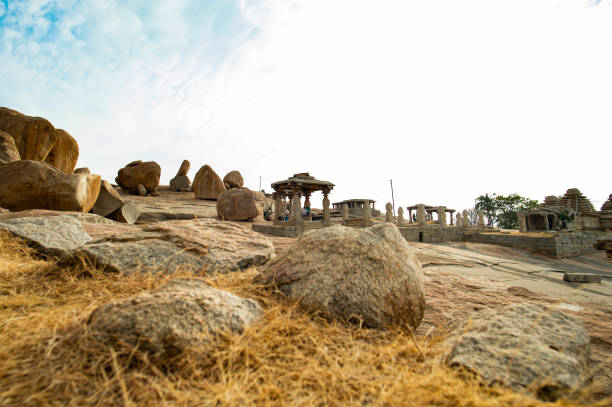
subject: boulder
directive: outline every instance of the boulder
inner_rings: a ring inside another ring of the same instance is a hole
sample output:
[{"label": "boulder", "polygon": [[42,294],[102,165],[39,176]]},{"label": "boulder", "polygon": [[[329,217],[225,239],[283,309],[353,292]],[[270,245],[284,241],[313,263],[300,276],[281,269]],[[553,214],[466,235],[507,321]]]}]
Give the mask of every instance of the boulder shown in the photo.
[{"label": "boulder", "polygon": [[46,209],[68,211],[89,212],[96,202],[100,189],[101,180],[99,175],[77,174],[65,174],[48,163],[28,160],[21,160],[8,163],[0,166],[0,206],[15,211],[30,209]]},{"label": "boulder", "polygon": [[230,220],[234,221],[247,220],[255,218],[260,214],[256,205],[252,191],[246,189],[232,189],[221,194],[218,198],[216,207],[219,218],[223,220]]},{"label": "boulder", "polygon": [[107,180],[102,180],[98,197],[92,209],[93,213],[105,217],[123,206],[125,201]]},{"label": "boulder", "polygon": [[40,252],[49,256],[61,256],[91,240],[91,238],[84,230],[81,222],[73,217],[63,215],[59,216],[39,217],[25,217],[10,219],[5,219],[0,222],[0,229],[8,231],[12,234],[26,240],[28,244],[36,249]]},{"label": "boulder", "polygon": [[423,316],[425,305],[422,268],[413,251],[394,225],[387,223],[361,229],[337,226],[305,232],[296,242],[263,268],[263,283],[272,283],[288,296],[301,302],[305,307],[320,311],[325,316],[342,320],[359,322],[368,327],[380,327],[405,324],[413,329],[418,326]]},{"label": "boulder", "polygon": [[236,170],[234,170],[230,172],[223,178],[223,183],[229,185],[229,188],[242,188],[244,184],[244,181],[242,176],[240,172]]},{"label": "boulder", "polygon": [[112,348],[129,352],[137,349],[137,355],[145,354],[147,359],[154,363],[166,366],[168,360],[180,356],[188,349],[206,349],[220,341],[226,333],[242,333],[245,328],[258,321],[263,313],[261,307],[255,300],[242,298],[228,292],[211,287],[202,280],[185,278],[173,280],[154,291],[141,294],[102,305],[92,311],[86,321],[89,331],[97,339]]},{"label": "boulder", "polygon": [[181,165],[175,177],[175,178],[181,176],[187,176],[188,172],[190,168],[190,163],[188,160],[184,160]]},{"label": "boulder", "polygon": [[0,130],[0,164],[16,161],[21,159],[14,140],[11,135],[5,132]]},{"label": "boulder", "polygon": [[76,140],[66,132],[62,130],[55,129],[51,123],[44,118],[27,116],[7,108],[0,108],[0,129],[12,135],[22,160],[46,161],[64,173],[71,174],[78,160],[79,150]]},{"label": "boulder", "polygon": [[89,174],[91,173],[89,168],[85,167],[81,167],[83,168],[76,168],[73,173],[78,174]]},{"label": "boulder", "polygon": [[176,192],[188,190],[191,186],[191,182],[189,178],[185,175],[177,175],[175,178],[171,179],[169,185],[171,190]]},{"label": "boulder", "polygon": [[140,211],[138,207],[130,200],[128,200],[119,208],[113,213],[109,217],[120,223],[124,223],[132,225],[137,221],[140,215]]},{"label": "boulder", "polygon": [[77,249],[64,259],[64,263],[77,261],[84,256],[95,266],[103,270],[128,274],[136,272],[172,273],[179,269],[189,269],[196,273],[214,273],[236,271],[263,264],[274,256],[274,248],[270,240],[264,236],[238,224],[207,218],[183,221],[167,221],[150,225],[137,232],[117,235],[94,241]]},{"label": "boulder", "polygon": [[201,199],[212,199],[216,200],[220,194],[227,191],[220,178],[209,165],[204,165],[196,174],[193,181],[192,188],[196,198]]},{"label": "boulder", "polygon": [[136,161],[119,170],[118,175],[115,180],[119,186],[129,193],[136,194],[139,192],[138,185],[142,184],[149,193],[157,190],[160,181],[161,169],[157,163],[152,161],[146,162]]},{"label": "boulder", "polygon": [[146,187],[142,184],[138,184],[137,189],[138,195],[142,196],[146,196],[147,195],[147,191]]},{"label": "boulder", "polygon": [[448,365],[455,367],[461,367],[477,374],[488,384],[501,384],[517,390],[530,389],[540,396],[547,399],[553,398],[563,390],[576,389],[584,384],[587,377],[587,366],[590,339],[584,328],[581,320],[558,309],[546,309],[534,304],[525,303],[508,305],[500,309],[485,309],[475,312],[464,320],[458,322],[453,332],[446,340],[443,346],[448,349],[445,360]]}]

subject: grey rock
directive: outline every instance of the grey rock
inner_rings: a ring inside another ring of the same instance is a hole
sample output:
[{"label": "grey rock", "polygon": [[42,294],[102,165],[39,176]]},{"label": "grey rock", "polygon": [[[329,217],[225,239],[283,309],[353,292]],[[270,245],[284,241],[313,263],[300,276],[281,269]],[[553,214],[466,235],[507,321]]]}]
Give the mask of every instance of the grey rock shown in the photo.
[{"label": "grey rock", "polygon": [[584,384],[587,377],[587,362],[590,349],[590,339],[584,328],[581,320],[556,309],[544,309],[536,304],[513,304],[500,309],[484,309],[459,322],[443,346],[449,350],[445,358],[448,365],[464,368],[479,375],[488,384],[502,384],[515,390],[530,389],[543,398],[553,398],[562,391],[577,388]]},{"label": "grey rock", "polygon": [[145,196],[147,195],[147,191],[146,187],[142,184],[138,184],[137,189],[139,195],[141,196]]},{"label": "grey rock", "polygon": [[107,180],[102,180],[98,197],[92,209],[92,213],[105,217],[123,206],[125,201]]},{"label": "grey rock", "polygon": [[600,275],[592,273],[573,273],[565,272],[563,278],[564,281],[572,282],[585,283],[600,283],[602,278]]},{"label": "grey rock", "polygon": [[86,322],[91,333],[108,346],[118,349],[127,348],[127,352],[138,347],[138,352],[146,354],[148,359],[156,363],[165,363],[170,358],[179,356],[188,348],[205,348],[215,344],[225,332],[242,333],[244,329],[260,319],[262,312],[260,305],[254,300],[242,298],[230,293],[211,287],[200,279],[176,279],[154,291],[103,305],[97,308],[91,313]]},{"label": "grey rock", "polygon": [[25,239],[32,246],[42,253],[51,256],[61,256],[91,240],[91,237],[85,232],[80,221],[72,217],[61,215],[62,216],[38,217],[27,217],[11,219],[7,219],[0,222],[0,228],[8,231],[14,235]]},{"label": "grey rock", "polygon": [[179,269],[189,269],[196,273],[214,273],[236,271],[263,264],[275,255],[273,246],[268,238],[236,223],[218,221],[214,219],[196,219],[187,221],[168,221],[145,227],[139,232],[116,235],[93,241],[71,252],[63,261],[70,262],[85,256],[96,266],[107,271],[124,273],[145,272],[155,272],[172,273]]},{"label": "grey rock", "polygon": [[171,190],[177,192],[191,187],[191,182],[188,177],[189,176],[183,175],[177,175],[175,178],[171,179],[169,185]]},{"label": "grey rock", "polygon": [[111,216],[115,221],[132,225],[137,221],[140,215],[140,211],[138,207],[134,203],[132,200],[127,200],[121,207],[114,212]]},{"label": "grey rock", "polygon": [[273,283],[289,297],[300,300],[302,305],[318,310],[330,317],[350,321],[357,320],[369,327],[380,327],[406,324],[414,329],[418,326],[423,316],[425,305],[422,268],[413,251],[394,225],[386,223],[363,229],[335,226],[304,233],[295,243],[263,268],[264,283]]}]

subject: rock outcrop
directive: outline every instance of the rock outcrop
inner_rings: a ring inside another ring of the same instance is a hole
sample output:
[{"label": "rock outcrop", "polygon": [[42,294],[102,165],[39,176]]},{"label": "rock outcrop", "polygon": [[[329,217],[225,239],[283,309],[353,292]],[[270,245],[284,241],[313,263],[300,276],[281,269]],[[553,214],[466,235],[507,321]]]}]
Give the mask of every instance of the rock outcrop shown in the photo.
[{"label": "rock outcrop", "polygon": [[172,191],[187,191],[191,186],[191,182],[187,175],[190,168],[190,163],[188,160],[184,160],[181,165],[175,177],[170,180],[169,186]]},{"label": "rock outcrop", "polygon": [[242,298],[230,293],[211,287],[200,279],[175,279],[154,291],[103,305],[95,309],[86,320],[89,331],[99,340],[112,348],[129,352],[137,349],[138,354],[144,353],[149,361],[159,364],[165,364],[170,359],[179,356],[188,349],[205,349],[219,341],[224,333],[242,333],[245,328],[258,321],[263,313],[259,304],[254,300]]},{"label": "rock outcrop", "polygon": [[0,164],[16,161],[21,159],[14,140],[11,135],[5,132],[0,130]]},{"label": "rock outcrop", "polygon": [[44,118],[27,116],[7,108],[0,108],[0,129],[12,135],[22,160],[44,161],[54,166],[64,173],[71,174],[77,163],[79,152],[78,144],[72,136],[63,130],[55,129],[51,123]]},{"label": "rock outcrop", "polygon": [[256,218],[259,214],[255,201],[253,192],[245,188],[246,189],[232,189],[219,195],[217,202],[217,212],[220,219],[236,221],[247,220]]},{"label": "rock outcrop", "polygon": [[208,218],[184,221],[167,221],[148,226],[137,232],[117,235],[91,242],[75,250],[64,261],[69,262],[85,257],[98,268],[108,271],[128,274],[136,272],[172,273],[179,269],[188,269],[198,274],[236,271],[263,264],[274,255],[274,247],[269,239],[241,225]]},{"label": "rock outcrop", "polygon": [[212,199],[216,200],[220,194],[226,191],[224,184],[220,178],[209,165],[204,165],[196,174],[193,181],[192,188],[196,198],[201,199]]},{"label": "rock outcrop", "polygon": [[97,200],[100,189],[101,180],[99,175],[77,174],[65,174],[53,166],[45,162],[25,160],[11,162],[0,166],[0,207],[4,207],[13,211],[18,211],[30,209],[46,209],[68,211],[89,212]]},{"label": "rock outcrop", "polygon": [[85,232],[80,221],[70,216],[60,215],[62,216],[34,217],[25,217],[10,219],[5,219],[0,221],[0,229],[7,230],[12,234],[26,240],[30,246],[34,247],[38,251],[49,256],[61,256],[91,240],[91,237]]},{"label": "rock outcrop", "polygon": [[244,184],[244,181],[242,176],[240,172],[236,170],[234,170],[225,175],[223,179],[223,183],[229,185],[229,188],[242,188]]},{"label": "rock outcrop", "polygon": [[304,233],[296,242],[263,268],[264,283],[272,283],[291,298],[299,299],[302,305],[317,310],[330,317],[350,321],[360,322],[369,327],[382,327],[392,325],[407,325],[413,329],[418,326],[423,316],[425,305],[422,268],[413,251],[394,225],[386,223],[363,229],[335,226]]},{"label": "rock outcrop", "polygon": [[119,170],[118,175],[115,180],[118,185],[127,192],[133,194],[139,194],[139,184],[143,185],[147,193],[152,193],[156,191],[159,185],[161,173],[161,168],[157,163],[152,161],[147,162],[135,161],[130,163],[125,167]]},{"label": "rock outcrop", "polygon": [[462,367],[479,375],[488,384],[502,384],[516,390],[530,389],[540,396],[547,399],[552,398],[564,390],[575,389],[584,384],[587,377],[587,363],[589,352],[589,338],[580,319],[556,309],[544,309],[537,305],[526,303],[524,304],[513,304],[500,309],[484,309],[476,312],[464,320],[458,323],[453,333],[447,339],[444,346],[449,350],[445,358],[450,366]]}]

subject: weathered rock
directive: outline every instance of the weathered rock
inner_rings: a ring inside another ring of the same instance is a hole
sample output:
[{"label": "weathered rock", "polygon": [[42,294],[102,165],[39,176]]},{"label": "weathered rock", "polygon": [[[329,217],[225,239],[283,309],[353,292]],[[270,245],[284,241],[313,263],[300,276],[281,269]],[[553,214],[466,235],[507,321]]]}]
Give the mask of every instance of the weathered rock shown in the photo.
[{"label": "weathered rock", "polygon": [[66,132],[62,130],[55,129],[51,123],[44,118],[27,116],[7,108],[0,108],[0,128],[12,136],[22,160],[44,161],[49,163],[63,172],[68,174],[72,173],[78,159],[79,151],[77,141]]},{"label": "weathered rock", "polygon": [[61,216],[39,217],[26,217],[11,219],[7,219],[0,221],[0,228],[8,231],[14,235],[25,239],[33,247],[42,253],[51,256],[60,256],[82,245],[91,240],[91,237],[85,232],[80,221],[72,217],[63,215]]},{"label": "weathered rock", "polygon": [[158,189],[161,173],[161,168],[156,162],[150,161],[148,162],[136,161],[129,164],[125,167],[119,170],[118,175],[115,180],[118,185],[129,193],[135,194],[139,192],[138,185],[142,184],[145,188],[147,192],[152,192]]},{"label": "weathered rock", "polygon": [[219,341],[224,333],[242,333],[244,329],[259,320],[263,313],[259,304],[255,300],[242,298],[228,292],[211,287],[201,280],[195,279],[175,279],[154,291],[103,305],[97,308],[91,313],[86,322],[90,331],[98,340],[115,349],[124,349],[129,352],[137,348],[139,353],[143,353],[154,363],[166,363],[168,359],[179,356],[189,348],[206,349]]},{"label": "weathered rock", "polygon": [[76,168],[73,173],[78,174],[91,174],[90,169],[86,167],[81,167],[83,168]]},{"label": "weathered rock", "polygon": [[108,181],[102,179],[100,187],[100,192],[92,210],[95,214],[106,217],[124,205],[124,200]]},{"label": "weathered rock", "polygon": [[230,188],[242,188],[244,184],[244,181],[242,176],[240,172],[236,170],[234,170],[225,175],[226,176],[222,179],[224,184],[228,184]]},{"label": "weathered rock", "polygon": [[255,202],[254,195],[249,189],[232,189],[219,195],[217,202],[217,212],[219,217],[223,220],[231,220],[235,221],[252,219],[258,216],[259,212]]},{"label": "weathered rock", "polygon": [[284,293],[293,298],[298,299],[307,307],[322,311],[324,315],[349,321],[360,320],[365,326],[374,327],[405,324],[415,329],[422,319],[425,306],[422,269],[412,250],[394,225],[386,223],[363,229],[335,226],[304,233],[296,242],[263,268],[264,283],[273,283]]},{"label": "weathered rock", "polygon": [[128,200],[110,216],[113,219],[118,222],[132,225],[137,221],[140,215],[140,211],[133,201]]},{"label": "weathered rock", "polygon": [[510,305],[500,309],[486,309],[475,312],[472,316],[459,323],[444,345],[449,350],[445,358],[449,366],[462,367],[479,375],[488,384],[501,384],[517,390],[527,388],[533,390],[543,398],[552,398],[562,390],[575,389],[582,385],[587,377],[587,363],[589,351],[589,338],[580,319],[556,309],[544,309],[537,305],[527,303]]},{"label": "weathered rock", "polygon": [[8,209],[2,208],[0,206],[0,214],[9,213],[10,211]]},{"label": "weathered rock", "polygon": [[176,175],[175,174],[175,178],[181,176],[187,176],[188,172],[190,168],[190,163],[188,160],[184,160],[181,165]]},{"label": "weathered rock", "polygon": [[142,184],[138,184],[137,189],[138,195],[142,196],[146,196],[147,195],[147,191],[146,187]]},{"label": "weathered rock", "polygon": [[65,174],[48,163],[28,160],[21,160],[8,163],[0,166],[0,205],[13,211],[19,211],[29,209],[44,209],[85,212],[89,212],[96,201],[99,193],[101,180],[99,175],[75,174]]},{"label": "weathered rock", "polygon": [[563,280],[568,282],[589,283],[601,283],[602,278],[599,274],[591,273],[580,273],[564,272]]},{"label": "weathered rock", "polygon": [[190,269],[197,273],[211,273],[235,271],[263,264],[274,255],[274,248],[269,239],[241,225],[208,218],[185,221],[166,221],[148,226],[139,232],[118,235],[90,242],[71,253],[65,260],[69,262],[84,255],[97,267],[113,272],[131,273],[140,271],[172,273],[178,269]]},{"label": "weathered rock", "polygon": [[0,164],[16,161],[21,159],[13,138],[10,134],[0,130]]},{"label": "weathered rock", "polygon": [[187,176],[185,175],[177,175],[175,178],[171,179],[169,185],[171,190],[176,192],[185,190],[191,187],[191,182]]},{"label": "weathered rock", "polygon": [[217,199],[220,194],[227,191],[220,178],[209,165],[204,165],[196,174],[193,181],[192,188],[196,198],[201,199]]}]

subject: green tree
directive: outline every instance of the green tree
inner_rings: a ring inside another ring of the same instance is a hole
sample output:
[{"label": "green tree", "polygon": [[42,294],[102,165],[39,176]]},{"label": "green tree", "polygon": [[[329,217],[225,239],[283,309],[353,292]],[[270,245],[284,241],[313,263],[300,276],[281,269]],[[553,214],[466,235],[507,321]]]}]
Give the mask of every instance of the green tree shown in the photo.
[{"label": "green tree", "polygon": [[487,226],[493,226],[496,219],[497,212],[497,208],[495,200],[496,195],[492,193],[491,197],[488,193],[477,198],[476,199],[475,210],[483,213],[483,214],[487,220]]},{"label": "green tree", "polygon": [[522,211],[534,210],[538,205],[538,201],[529,199],[516,194],[511,194],[507,196],[500,195],[494,197],[495,206],[497,210],[495,219],[498,227],[509,229],[513,229],[518,227],[518,213]]}]

